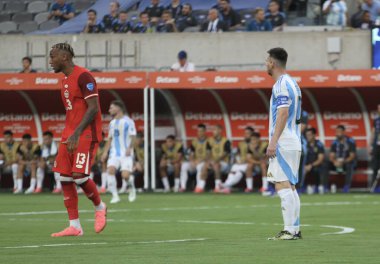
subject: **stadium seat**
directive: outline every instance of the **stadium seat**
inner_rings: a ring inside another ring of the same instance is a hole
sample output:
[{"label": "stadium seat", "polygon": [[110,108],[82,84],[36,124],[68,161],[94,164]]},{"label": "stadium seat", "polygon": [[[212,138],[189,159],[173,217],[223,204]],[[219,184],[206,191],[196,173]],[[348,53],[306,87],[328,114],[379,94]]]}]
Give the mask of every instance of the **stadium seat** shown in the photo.
[{"label": "stadium seat", "polygon": [[21,23],[29,21],[33,21],[33,14],[25,12],[21,12],[23,13],[17,13],[13,15],[12,20],[13,21],[16,23]]},{"label": "stadium seat", "polygon": [[38,30],[38,24],[34,21],[29,21],[27,22],[26,22],[19,24],[19,26],[18,30],[23,32],[24,34],[32,32]]},{"label": "stadium seat", "polygon": [[1,22],[0,25],[0,32],[3,33],[7,33],[12,31],[16,31],[17,29],[17,24],[12,21],[7,21],[5,22]]},{"label": "stadium seat", "polygon": [[33,13],[39,13],[44,12],[48,10],[48,3],[44,1],[37,1],[29,3],[27,8],[28,12]]},{"label": "stadium seat", "polygon": [[37,22],[37,24],[40,24],[48,20],[49,12],[43,12],[38,14],[37,14],[34,19],[35,22]]},{"label": "stadium seat", "polygon": [[314,25],[314,20],[312,18],[304,17],[298,17],[296,18],[288,23],[291,26],[310,26]]},{"label": "stadium seat", "polygon": [[139,11],[131,11],[126,15],[128,15],[128,19],[134,23],[138,21],[139,19]]},{"label": "stadium seat", "polygon": [[47,20],[49,21],[46,21],[40,24],[39,27],[40,30],[50,30],[55,28],[59,26],[59,25],[58,21],[51,20]]},{"label": "stadium seat", "polygon": [[0,14],[0,22],[9,21],[11,20],[11,15],[9,14]]},{"label": "stadium seat", "polygon": [[4,10],[7,13],[19,13],[25,11],[25,3],[23,2],[14,1],[6,3]]},{"label": "stadium seat", "polygon": [[189,27],[185,28],[183,32],[199,32],[200,31],[200,27],[196,26],[194,27]]},{"label": "stadium seat", "polygon": [[78,0],[73,3],[73,4],[75,11],[80,12],[87,9],[93,5],[91,4],[93,4],[91,0]]}]

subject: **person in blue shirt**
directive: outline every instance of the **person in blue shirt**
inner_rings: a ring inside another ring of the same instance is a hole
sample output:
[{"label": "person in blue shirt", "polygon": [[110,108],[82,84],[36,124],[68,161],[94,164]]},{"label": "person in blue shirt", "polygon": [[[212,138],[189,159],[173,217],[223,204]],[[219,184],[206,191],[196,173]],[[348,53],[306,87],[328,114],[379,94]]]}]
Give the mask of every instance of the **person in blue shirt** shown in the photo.
[{"label": "person in blue shirt", "polygon": [[109,14],[105,15],[102,20],[101,25],[105,32],[112,32],[113,30],[113,24],[118,20],[118,16],[120,5],[117,1],[114,1],[110,3],[109,10],[110,10]]},{"label": "person in blue shirt", "polygon": [[92,9],[91,9],[87,11],[88,20],[85,27],[84,28],[83,33],[104,33],[104,30],[100,23],[97,23],[97,14],[96,10]]},{"label": "person in blue shirt", "polygon": [[119,19],[115,21],[114,22],[112,28],[113,26],[113,32],[116,33],[127,33],[132,31],[132,24],[127,20],[128,18],[127,11],[121,11],[119,14]]},{"label": "person in blue shirt", "polygon": [[307,149],[307,140],[305,135],[306,129],[307,131],[309,115],[307,111],[303,110],[301,113],[300,126],[301,124],[301,144],[302,148],[301,153],[301,159],[298,174],[299,172],[299,182],[297,188],[300,188],[300,192],[304,192],[305,170],[306,161]]},{"label": "person in blue shirt", "polygon": [[369,11],[371,16],[371,20],[374,21],[380,16],[380,1],[378,0],[364,0],[361,7],[363,9],[361,10]]},{"label": "person in blue shirt", "polygon": [[250,22],[247,27],[247,31],[272,31],[272,26],[270,22],[271,21],[266,20],[265,17],[265,13],[264,9],[260,8],[256,8],[254,12],[255,18],[255,19]]},{"label": "person in blue shirt", "polygon": [[355,141],[351,138],[345,135],[345,127],[342,125],[338,125],[336,129],[336,139],[331,145],[329,158],[332,166],[336,171],[336,172],[341,174],[345,174],[345,181],[343,191],[344,193],[348,193],[351,186],[352,178],[354,170],[356,158],[356,145]]},{"label": "person in blue shirt", "polygon": [[60,25],[69,20],[75,16],[75,11],[72,5],[73,4],[68,3],[67,4],[65,0],[56,0],[56,2],[52,5],[50,9],[50,13],[47,19],[51,19],[58,20]]},{"label": "person in blue shirt", "polygon": [[156,31],[156,29],[150,22],[148,13],[144,12],[141,12],[139,16],[140,20],[133,28],[133,33],[151,33]]}]

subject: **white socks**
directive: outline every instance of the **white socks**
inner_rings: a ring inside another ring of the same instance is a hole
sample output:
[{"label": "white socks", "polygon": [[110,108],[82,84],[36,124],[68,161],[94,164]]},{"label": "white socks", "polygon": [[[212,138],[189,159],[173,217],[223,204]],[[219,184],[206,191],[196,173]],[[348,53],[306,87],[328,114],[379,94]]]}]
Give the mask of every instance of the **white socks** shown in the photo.
[{"label": "white socks", "polygon": [[31,178],[30,185],[29,189],[33,189],[34,190],[36,186],[36,178]]},{"label": "white socks", "polygon": [[22,190],[23,188],[23,179],[17,179],[17,188],[18,190]]},{"label": "white socks", "polygon": [[174,183],[174,189],[177,190],[179,189],[180,183],[180,179],[179,178],[175,178]]},{"label": "white socks", "polygon": [[246,178],[246,182],[247,188],[248,189],[252,190],[253,188],[253,177],[248,177],[250,178]]},{"label": "white socks", "polygon": [[186,162],[184,162],[181,167],[180,180],[180,182],[181,188],[185,190],[187,186],[188,176],[189,164]]},{"label": "white socks", "polygon": [[220,179],[216,179],[215,182],[215,188],[219,188],[221,184],[222,183]]},{"label": "white socks", "polygon": [[82,229],[80,222],[80,221],[79,219],[75,219],[73,220],[69,220],[70,224],[70,226],[71,226],[77,229]]},{"label": "white socks", "polygon": [[54,172],[54,176],[56,184],[55,188],[58,189],[62,189],[62,187],[60,179],[60,174],[56,172]]},{"label": "white socks", "polygon": [[117,183],[115,175],[108,174],[106,180],[107,178],[107,182],[108,190],[113,194],[111,195],[116,196],[118,195],[117,192]]},{"label": "white socks", "polygon": [[262,188],[265,190],[269,189],[268,188],[268,183],[267,176],[262,176]]},{"label": "white socks", "polygon": [[160,180],[162,180],[162,185],[163,183],[164,189],[165,191],[169,191],[170,189],[169,180],[168,182],[168,177],[164,177]]},{"label": "white socks", "polygon": [[230,188],[236,184],[242,179],[243,175],[243,173],[239,171],[235,171],[237,172],[231,172],[228,176],[225,182],[222,184],[223,188]]},{"label": "white socks", "polygon": [[14,188],[17,189],[17,175],[18,165],[16,164],[12,164],[11,169],[12,167],[12,173],[14,185]]},{"label": "white socks", "polygon": [[123,177],[122,181],[122,185],[121,190],[126,190],[128,186],[128,184],[127,179],[126,181]]},{"label": "white socks", "polygon": [[108,173],[106,172],[102,172],[101,175],[101,188],[106,188],[107,184],[107,182],[108,176],[107,178]]},{"label": "white socks", "polygon": [[296,203],[292,188],[287,188],[289,189],[283,189],[277,192],[281,200],[281,205],[284,224],[284,229],[294,235],[295,234],[294,225],[296,221]]},{"label": "white socks", "polygon": [[36,176],[37,180],[37,188],[42,188],[44,177],[45,175],[43,174],[45,174],[43,169],[41,168],[37,168]]},{"label": "white socks", "polygon": [[206,184],[206,181],[201,179],[199,179],[197,183],[197,188],[204,189]]},{"label": "white socks", "polygon": [[300,230],[300,200],[299,196],[297,192],[297,190],[293,190],[293,194],[295,201],[295,221],[293,227],[295,232],[298,233]]},{"label": "white socks", "polygon": [[135,178],[133,174],[131,174],[128,179],[128,184],[132,187],[130,188],[135,188]]}]

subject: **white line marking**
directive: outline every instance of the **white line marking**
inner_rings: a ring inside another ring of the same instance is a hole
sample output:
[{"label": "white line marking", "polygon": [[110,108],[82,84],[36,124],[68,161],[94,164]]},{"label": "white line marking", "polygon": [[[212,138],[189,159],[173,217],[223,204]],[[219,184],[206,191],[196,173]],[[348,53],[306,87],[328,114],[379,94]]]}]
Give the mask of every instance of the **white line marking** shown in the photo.
[{"label": "white line marking", "polygon": [[87,246],[98,245],[119,244],[127,245],[144,244],[152,244],[173,243],[194,242],[200,241],[204,241],[208,239],[206,238],[196,238],[192,239],[184,239],[168,240],[146,241],[131,241],[112,243],[105,242],[91,243],[75,243],[55,244],[35,245],[19,246],[15,246],[1,247],[0,249],[18,249],[33,248],[54,247],[58,247],[79,246]]},{"label": "white line marking", "polygon": [[355,228],[339,226],[325,225],[321,225],[321,227],[332,228],[341,229],[341,231],[329,233],[323,233],[320,235],[335,235],[346,234],[353,233],[355,230]]},{"label": "white line marking", "polygon": [[[240,206],[211,206],[189,207],[155,208],[128,209],[111,209],[107,211],[111,213],[134,212],[140,212],[163,211],[199,210],[226,209],[237,209],[260,208],[265,208],[270,207],[277,208],[278,204],[275,205],[261,204],[260,205]],[[331,202],[301,203],[301,207],[314,206],[341,206],[364,205],[380,205],[380,201],[366,202],[367,203],[360,202],[339,201],[335,202]],[[66,214],[66,211],[34,211],[30,212],[14,212],[0,213],[0,216],[13,216],[36,215],[43,215],[62,214]],[[84,213],[94,213],[94,210],[80,210],[79,212],[83,214]]]}]

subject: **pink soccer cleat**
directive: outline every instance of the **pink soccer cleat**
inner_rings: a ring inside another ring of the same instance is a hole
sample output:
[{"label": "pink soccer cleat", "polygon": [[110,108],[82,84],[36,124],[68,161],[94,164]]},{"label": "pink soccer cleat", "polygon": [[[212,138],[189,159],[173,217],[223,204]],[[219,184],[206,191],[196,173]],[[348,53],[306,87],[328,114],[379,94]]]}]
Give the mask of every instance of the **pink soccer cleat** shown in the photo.
[{"label": "pink soccer cleat", "polygon": [[60,189],[56,188],[51,192],[54,194],[59,194],[63,191]]},{"label": "pink soccer cleat", "polygon": [[94,228],[96,233],[99,233],[103,231],[106,226],[107,222],[106,215],[107,217],[107,207],[105,203],[104,204],[105,208],[103,210],[97,211],[95,213],[95,219]]},{"label": "pink soccer cleat", "polygon": [[225,188],[223,189],[219,192],[226,194],[231,194],[231,189],[229,188]]},{"label": "pink soccer cleat", "polygon": [[42,193],[42,188],[37,188],[34,190],[34,194],[37,194]]},{"label": "pink soccer cleat", "polygon": [[194,193],[199,193],[197,194],[202,193],[204,192],[204,189],[197,187],[196,187],[194,191]]},{"label": "pink soccer cleat", "polygon": [[251,193],[254,191],[252,189],[248,188],[247,188],[243,191],[246,193]]},{"label": "pink soccer cleat", "polygon": [[106,193],[106,189],[107,188],[104,187],[100,188],[99,193],[101,194],[105,194]]},{"label": "pink soccer cleat", "polygon": [[58,233],[54,233],[50,236],[53,237],[57,237],[74,236],[81,236],[83,235],[83,231],[82,229],[78,229],[72,226],[71,226]]}]

